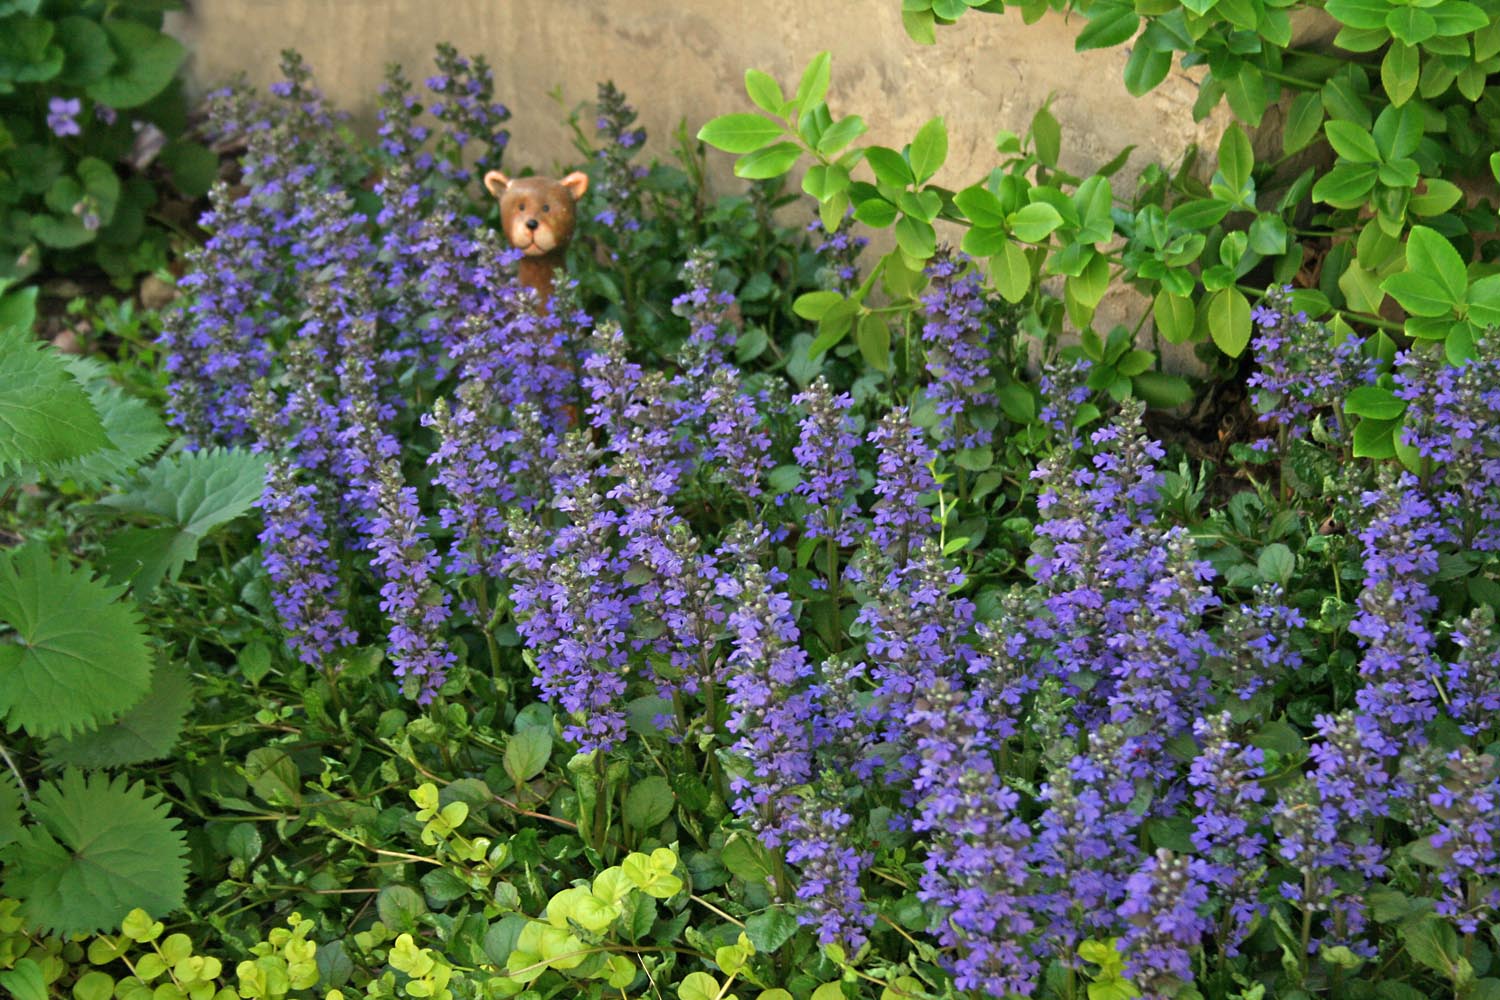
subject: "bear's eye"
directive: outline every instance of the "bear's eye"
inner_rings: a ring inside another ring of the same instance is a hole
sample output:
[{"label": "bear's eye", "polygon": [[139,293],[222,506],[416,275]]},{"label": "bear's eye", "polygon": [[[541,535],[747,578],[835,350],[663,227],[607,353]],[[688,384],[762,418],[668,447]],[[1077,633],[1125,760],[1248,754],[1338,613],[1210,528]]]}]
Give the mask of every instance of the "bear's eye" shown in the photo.
[{"label": "bear's eye", "polygon": [[525,201],[518,202],[517,209],[520,211],[524,211],[526,207]]},{"label": "bear's eye", "polygon": [[544,212],[550,212],[550,204],[544,204],[542,210]]}]

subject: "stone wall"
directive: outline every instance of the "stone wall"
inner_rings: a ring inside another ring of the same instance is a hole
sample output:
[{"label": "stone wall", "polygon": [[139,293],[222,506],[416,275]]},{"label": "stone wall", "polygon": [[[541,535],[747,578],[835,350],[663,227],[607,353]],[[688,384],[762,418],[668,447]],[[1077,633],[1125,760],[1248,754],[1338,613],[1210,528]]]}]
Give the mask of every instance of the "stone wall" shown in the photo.
[{"label": "stone wall", "polygon": [[[293,46],[304,54],[330,98],[368,124],[385,64],[398,60],[417,81],[428,73],[434,43],[447,40],[469,53],[484,53],[495,67],[498,97],[514,111],[509,164],[550,170],[575,158],[563,120],[567,110],[548,94],[559,87],[566,106],[592,98],[596,82],[612,78],[639,109],[654,154],[667,156],[671,130],[684,118],[692,131],[714,114],[751,109],[741,87],[744,69],[758,67],[792,86],[809,58],[823,48],[832,51],[834,76],[828,103],[836,114],[860,113],[871,126],[870,140],[898,145],[934,114],[946,115],[952,153],[937,182],[960,186],[984,175],[993,163],[993,137],[1002,127],[1020,132],[1048,95],[1063,126],[1063,166],[1085,172],[1134,142],[1139,147],[1123,177],[1130,178],[1150,159],[1171,161],[1191,143],[1216,144],[1221,121],[1192,122],[1190,109],[1198,89],[1194,80],[1178,71],[1144,100],[1131,97],[1120,82],[1127,48],[1079,54],[1072,49],[1079,22],[1052,15],[1029,27],[1016,15],[968,15],[955,27],[939,31],[937,46],[921,47],[904,36],[897,0],[762,0],[548,0],[523,4],[512,0],[191,0],[188,12],[173,17],[172,28],[191,48],[190,79],[202,89],[243,71],[257,85],[274,80],[279,50]],[[730,157],[710,154],[715,178],[728,182]]]}]

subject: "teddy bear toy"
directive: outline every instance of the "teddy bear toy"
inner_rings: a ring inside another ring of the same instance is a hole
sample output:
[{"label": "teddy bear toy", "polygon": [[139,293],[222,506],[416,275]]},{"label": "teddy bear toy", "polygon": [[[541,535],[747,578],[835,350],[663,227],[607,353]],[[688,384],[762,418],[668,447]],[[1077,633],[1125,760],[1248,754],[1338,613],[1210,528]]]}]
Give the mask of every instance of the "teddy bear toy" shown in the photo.
[{"label": "teddy bear toy", "polygon": [[484,185],[500,202],[502,231],[510,244],[523,253],[518,276],[521,283],[535,290],[543,303],[550,299],[556,270],[562,265],[566,248],[573,235],[575,223],[575,206],[587,190],[589,181],[586,174],[575,171],[558,180],[535,176],[512,179],[497,170],[490,170],[483,178]]}]

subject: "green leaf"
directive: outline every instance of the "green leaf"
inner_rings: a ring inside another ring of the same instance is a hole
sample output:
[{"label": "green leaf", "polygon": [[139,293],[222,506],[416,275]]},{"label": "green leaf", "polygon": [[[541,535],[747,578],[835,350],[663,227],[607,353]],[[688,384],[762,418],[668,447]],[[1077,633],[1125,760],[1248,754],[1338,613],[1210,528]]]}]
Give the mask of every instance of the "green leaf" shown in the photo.
[{"label": "green leaf", "polygon": [[0,295],[0,334],[12,329],[29,334],[35,322],[38,288],[33,286],[27,288],[11,291]]},{"label": "green leaf", "polygon": [[1407,240],[1407,267],[1410,272],[1432,279],[1441,287],[1448,303],[1455,306],[1465,301],[1468,283],[1466,266],[1457,251],[1447,239],[1436,231],[1426,226],[1413,226]]},{"label": "green leaf", "polygon": [[904,29],[909,37],[918,44],[925,45],[936,45],[935,18],[931,9],[924,9],[915,11],[903,10],[901,14]]},{"label": "green leaf", "polygon": [[1160,290],[1153,300],[1153,317],[1157,330],[1169,343],[1183,343],[1191,339],[1196,325],[1196,313],[1194,305],[1190,298],[1173,294],[1165,290]]},{"label": "green leaf", "polygon": [[1393,435],[1400,422],[1399,420],[1381,420],[1364,418],[1356,425],[1352,436],[1353,450],[1355,457],[1378,459],[1387,459],[1395,456],[1396,452],[1393,441]]},{"label": "green leaf", "polygon": [[1044,105],[1034,114],[1031,124],[1030,131],[1038,157],[1044,165],[1055,168],[1060,157],[1061,133],[1059,122]]},{"label": "green leaf", "polygon": [[1047,239],[1049,235],[1063,224],[1063,218],[1056,208],[1046,202],[1036,202],[1023,207],[1009,216],[1007,222],[1016,238],[1028,243],[1039,243]]},{"label": "green leaf", "polygon": [[1262,73],[1254,63],[1247,61],[1241,65],[1237,75],[1222,80],[1225,97],[1234,113],[1251,127],[1259,127],[1270,100]]},{"label": "green leaf", "polygon": [[1224,288],[1215,293],[1209,302],[1207,314],[1210,334],[1215,344],[1229,357],[1238,357],[1249,343],[1251,331],[1249,303],[1244,294],[1234,288]]},{"label": "green leaf", "polygon": [[1462,196],[1462,191],[1457,185],[1445,180],[1434,178],[1426,178],[1423,182],[1423,190],[1414,194],[1409,203],[1409,209],[1413,214],[1426,217],[1444,213],[1454,206]]},{"label": "green leaf", "polygon": [[779,83],[767,73],[754,69],[747,69],[745,75],[745,87],[748,97],[761,109],[772,114],[779,114],[785,99]]},{"label": "green leaf", "polygon": [[1097,0],[1087,8],[1088,23],[1075,39],[1075,51],[1081,51],[1111,47],[1124,43],[1134,37],[1140,25],[1140,19],[1133,5],[1115,0]]},{"label": "green leaf", "polygon": [[0,35],[0,82],[33,83],[51,80],[62,70],[65,59],[64,49],[54,43],[55,25],[48,18],[25,16],[13,16],[5,19]]},{"label": "green leaf", "polygon": [[883,373],[890,371],[890,353],[891,331],[882,315],[871,311],[860,318],[856,333],[856,343],[866,364],[872,368]]},{"label": "green leaf", "polygon": [[108,36],[94,19],[75,15],[62,18],[57,22],[56,41],[65,53],[64,64],[57,81],[71,86],[85,86],[104,76],[117,61]]},{"label": "green leaf", "polygon": [[118,109],[134,108],[144,104],[159,94],[175,76],[186,54],[185,48],[175,39],[133,20],[106,20],[103,26],[109,37],[116,59],[108,74],[88,85],[85,92],[94,100]]},{"label": "green leaf", "polygon": [[1376,180],[1377,167],[1367,164],[1339,163],[1330,171],[1319,178],[1312,190],[1314,200],[1324,202],[1338,208],[1355,208],[1363,205]]},{"label": "green leaf", "polygon": [[22,820],[23,799],[15,778],[8,768],[0,772],[0,849],[14,842],[20,831]]},{"label": "green leaf", "polygon": [[713,976],[702,972],[692,972],[685,976],[678,986],[678,994],[679,1000],[718,1000],[720,989],[718,982]]},{"label": "green leaf", "polygon": [[805,113],[814,105],[823,101],[829,86],[831,74],[831,57],[829,52],[825,50],[817,54],[810,62],[804,71],[795,98],[798,108]]},{"label": "green leaf", "polygon": [[982,186],[976,185],[958,192],[954,197],[954,203],[963,214],[978,227],[996,227],[1004,224],[1006,215],[1004,207],[997,197]]},{"label": "green leaf", "polygon": [[1132,393],[1150,406],[1161,409],[1170,409],[1191,401],[1194,395],[1191,385],[1182,377],[1162,372],[1144,371],[1131,377]]},{"label": "green leaf", "polygon": [[1446,290],[1435,280],[1426,276],[1410,272],[1399,272],[1386,278],[1380,285],[1381,290],[1392,296],[1411,315],[1421,317],[1440,317],[1449,315],[1453,309]]},{"label": "green leaf", "polygon": [[941,116],[929,120],[919,129],[912,142],[910,152],[910,165],[917,184],[922,184],[932,177],[948,158],[948,138],[945,124]]},{"label": "green leaf", "polygon": [[64,562],[53,562],[39,544],[31,544],[0,556],[0,619],[15,629],[19,642],[0,643],[0,711],[11,728],[23,728],[34,737],[66,736],[110,721],[138,702],[147,692],[151,670],[151,658],[135,606],[118,600],[123,588],[109,587]]},{"label": "green leaf", "polygon": [[1296,559],[1290,548],[1279,542],[1266,545],[1261,551],[1257,561],[1257,569],[1262,579],[1269,583],[1275,583],[1287,587],[1296,568]]},{"label": "green leaf", "polygon": [[217,177],[219,166],[219,156],[200,143],[183,140],[179,140],[164,147],[158,160],[170,175],[173,184],[181,194],[189,198],[197,198],[206,194]]},{"label": "green leaf", "polygon": [[143,400],[127,395],[109,381],[107,370],[103,365],[84,358],[68,358],[66,364],[69,372],[83,385],[94,408],[101,418],[109,445],[77,459],[48,466],[27,465],[14,477],[24,483],[45,478],[55,483],[70,482],[85,488],[116,480],[159,449],[169,437],[167,430],[150,405]]},{"label": "green leaf", "polygon": [[1343,24],[1355,28],[1365,30],[1384,27],[1386,15],[1391,9],[1391,4],[1385,0],[1329,0],[1325,5],[1326,12]]},{"label": "green leaf", "polygon": [[503,759],[503,766],[506,773],[518,787],[540,775],[545,768],[552,753],[552,735],[550,727],[534,726],[519,730],[508,740]]},{"label": "green leaf", "polygon": [[747,917],[745,924],[745,933],[758,954],[770,954],[795,936],[798,924],[795,917],[784,909],[771,908]]},{"label": "green leaf", "polygon": [[773,178],[785,174],[800,158],[802,150],[796,143],[789,141],[782,141],[740,157],[735,163],[734,175],[743,179],[756,180]]},{"label": "green leaf", "polygon": [[29,807],[34,823],[25,829],[9,851],[3,886],[5,895],[21,899],[19,913],[31,927],[62,935],[88,934],[118,927],[128,912],[137,907],[165,916],[183,905],[187,872],[185,837],[160,796],[148,795],[142,782],[128,787],[125,779],[67,770],[58,781],[42,783]]},{"label": "green leaf", "polygon": [[31,338],[30,330],[0,331],[0,472],[29,465],[48,465],[84,456],[108,445],[105,429],[82,387],[69,375],[62,355],[49,348],[44,348]]},{"label": "green leaf", "polygon": [[864,134],[868,130],[864,120],[858,115],[850,115],[836,122],[825,130],[817,145],[818,153],[825,156],[835,156],[851,142]]},{"label": "green leaf", "polygon": [[1249,231],[1249,246],[1256,253],[1266,256],[1272,256],[1285,252],[1287,245],[1288,232],[1281,216],[1271,213],[1261,213],[1252,224]]},{"label": "green leaf", "polygon": [[1304,92],[1294,99],[1289,109],[1283,129],[1283,149],[1285,153],[1290,154],[1303,149],[1318,135],[1324,116],[1323,104],[1320,95],[1315,92]]},{"label": "green leaf", "polygon": [[781,124],[756,114],[739,113],[720,116],[705,123],[696,135],[698,139],[717,149],[734,154],[743,154],[753,152],[783,137],[786,130]]},{"label": "green leaf", "polygon": [[1402,6],[1392,9],[1386,18],[1385,25],[1395,38],[1408,45],[1418,45],[1437,34],[1437,22],[1433,15],[1422,9]]},{"label": "green leaf", "polygon": [[1369,132],[1352,122],[1341,120],[1329,120],[1323,127],[1330,143],[1337,154],[1349,162],[1360,164],[1372,164],[1381,162],[1380,152]]},{"label": "green leaf", "polygon": [[1405,412],[1406,402],[1398,397],[1390,390],[1379,386],[1368,385],[1358,387],[1350,391],[1344,402],[1344,411],[1354,415],[1381,420],[1387,420],[1399,417]]},{"label": "green leaf", "polygon": [[242,449],[216,449],[167,456],[139,474],[125,492],[102,499],[102,503],[121,511],[159,518],[198,538],[248,512],[263,493],[267,468],[266,458]]},{"label": "green leaf", "polygon": [[660,775],[653,775],[633,785],[626,797],[623,812],[624,821],[630,828],[643,832],[653,830],[670,815],[676,801],[670,785],[666,778]]},{"label": "green leaf", "polygon": [[910,186],[914,179],[909,165],[899,152],[882,146],[870,146],[865,149],[865,158],[880,184],[896,188],[904,188]]},{"label": "green leaf", "polygon": [[797,316],[817,323],[832,307],[846,300],[841,293],[827,290],[820,290],[802,294],[793,302],[793,311]]},{"label": "green leaf", "polygon": [[10,969],[0,973],[0,986],[15,1000],[50,1000],[48,991],[42,968],[35,959],[27,956],[16,961]]},{"label": "green leaf", "polygon": [[897,222],[894,228],[895,239],[901,250],[909,256],[918,260],[925,260],[932,257],[936,248],[936,235],[931,224],[908,215],[903,215]]},{"label": "green leaf", "polygon": [[1124,80],[1127,90],[1132,96],[1140,97],[1151,91],[1163,81],[1170,72],[1173,60],[1172,50],[1163,50],[1151,49],[1139,44],[1132,48],[1124,70]]},{"label": "green leaf", "polygon": [[1406,950],[1413,959],[1450,980],[1460,958],[1458,941],[1456,933],[1447,921],[1437,916],[1429,916],[1419,922],[1405,926],[1401,931]]},{"label": "green leaf", "polygon": [[990,258],[990,267],[991,279],[997,290],[1006,301],[1014,304],[1020,302],[1029,292],[1031,284],[1031,269],[1029,260],[1021,247],[1012,242],[1007,242],[1000,253]]},{"label": "green leaf", "polygon": [[163,759],[169,756],[176,744],[193,703],[192,688],[186,668],[169,660],[158,663],[151,675],[151,685],[144,699],[114,722],[97,730],[65,739],[55,738],[46,743],[45,754],[47,765],[55,767],[70,765],[90,769],[118,767]]},{"label": "green leaf", "polygon": [[1475,281],[1468,290],[1468,315],[1470,320],[1481,327],[1500,327],[1500,274],[1493,274]]},{"label": "green leaf", "polygon": [[1380,71],[1382,85],[1392,104],[1400,108],[1415,94],[1420,77],[1421,59],[1420,52],[1416,47],[1396,41],[1391,44],[1382,60]]},{"label": "green leaf", "polygon": [[855,209],[854,216],[856,220],[875,228],[884,228],[889,226],[896,220],[898,213],[896,207],[889,202],[877,196],[868,198],[858,204]]},{"label": "green leaf", "polygon": [[1224,133],[1218,148],[1219,168],[1230,190],[1237,195],[1249,186],[1252,170],[1254,166],[1254,154],[1249,140],[1243,129],[1233,123]]},{"label": "green leaf", "polygon": [[1170,227],[1191,230],[1201,230],[1209,228],[1224,218],[1232,207],[1225,202],[1212,199],[1197,199],[1175,206],[1166,218]]}]

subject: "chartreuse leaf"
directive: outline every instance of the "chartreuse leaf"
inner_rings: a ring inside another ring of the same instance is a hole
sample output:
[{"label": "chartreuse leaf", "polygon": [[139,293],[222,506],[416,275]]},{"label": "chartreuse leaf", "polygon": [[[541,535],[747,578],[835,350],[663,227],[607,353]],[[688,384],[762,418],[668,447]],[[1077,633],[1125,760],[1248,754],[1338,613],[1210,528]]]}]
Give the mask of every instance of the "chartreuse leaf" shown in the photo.
[{"label": "chartreuse leaf", "polygon": [[0,330],[0,473],[30,465],[49,465],[81,457],[108,445],[106,432],[83,387],[69,373],[62,355],[50,348],[43,348],[32,339],[28,329]]},{"label": "chartreuse leaf", "polygon": [[948,139],[945,123],[941,117],[935,117],[927,122],[919,129],[912,142],[910,152],[910,164],[917,183],[922,184],[932,177],[947,159],[948,149]]},{"label": "chartreuse leaf", "polygon": [[142,782],[129,787],[124,776],[111,780],[101,773],[86,777],[78,770],[68,770],[57,781],[42,783],[29,806],[34,823],[22,830],[14,845],[7,849],[3,893],[21,900],[19,914],[34,928],[63,935],[84,934],[116,927],[133,907],[164,915],[182,906],[187,874],[185,838],[160,796],[148,795]]},{"label": "chartreuse leaf", "polygon": [[1208,304],[1209,332],[1215,344],[1229,357],[1238,357],[1249,343],[1251,331],[1249,303],[1243,293],[1234,288],[1225,288],[1214,293]]},{"label": "chartreuse leaf", "polygon": [[47,764],[54,766],[72,765],[90,769],[116,767],[162,759],[169,755],[176,743],[192,705],[192,688],[185,667],[173,661],[161,661],[152,673],[150,688],[144,699],[114,722],[99,729],[66,739],[54,738],[47,743],[45,753]]},{"label": "chartreuse leaf", "polygon": [[745,86],[747,94],[757,106],[771,114],[780,114],[780,110],[785,101],[780,85],[773,77],[762,71],[754,69],[747,69],[745,75]]},{"label": "chartreuse leaf", "polygon": [[122,588],[110,587],[64,562],[53,562],[41,546],[34,543],[0,556],[0,619],[16,631],[15,640],[0,644],[0,713],[11,728],[22,728],[35,737],[66,736],[107,723],[137,703],[146,693],[151,672],[151,658],[135,606],[118,600]]},{"label": "chartreuse leaf", "polygon": [[757,114],[740,113],[724,115],[710,120],[701,127],[696,138],[713,147],[729,153],[742,154],[753,152],[783,137],[785,130],[782,125]]}]

